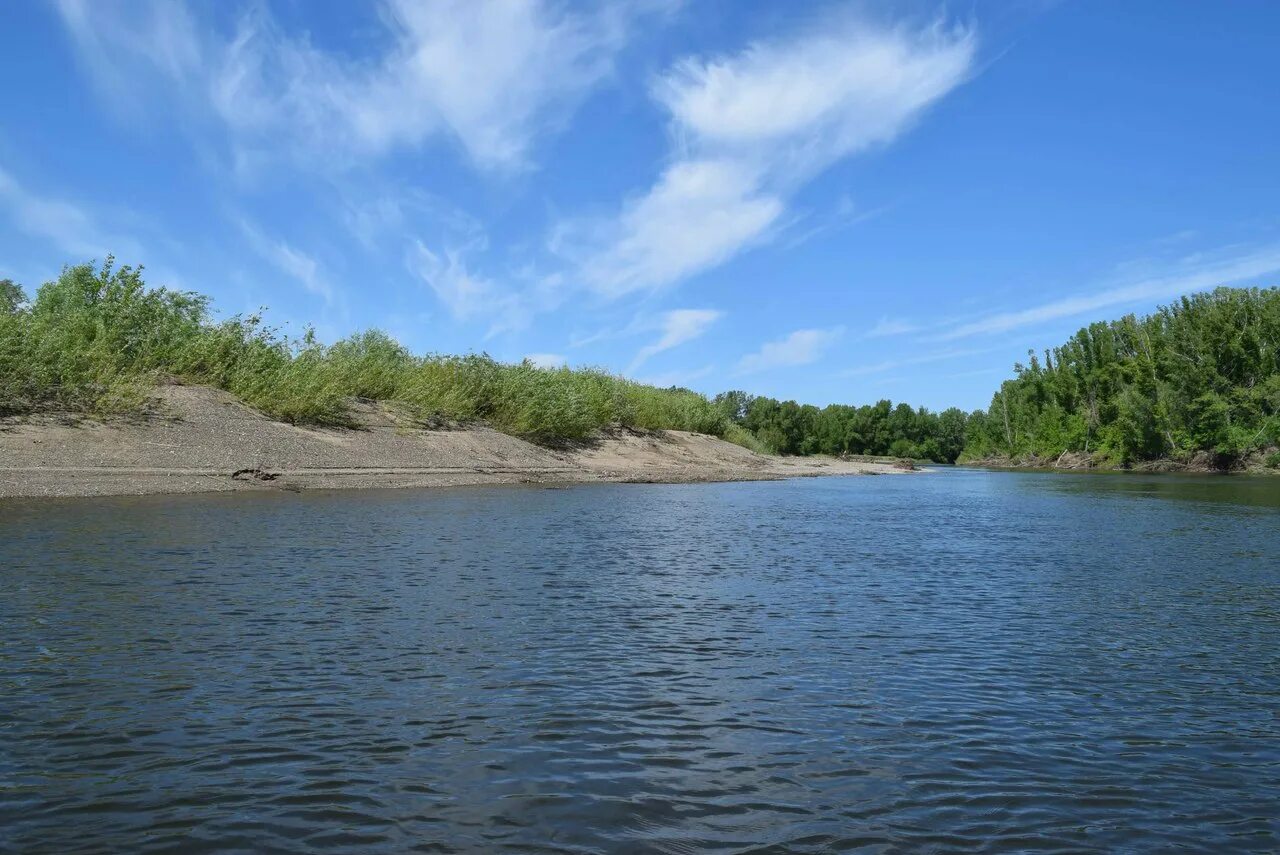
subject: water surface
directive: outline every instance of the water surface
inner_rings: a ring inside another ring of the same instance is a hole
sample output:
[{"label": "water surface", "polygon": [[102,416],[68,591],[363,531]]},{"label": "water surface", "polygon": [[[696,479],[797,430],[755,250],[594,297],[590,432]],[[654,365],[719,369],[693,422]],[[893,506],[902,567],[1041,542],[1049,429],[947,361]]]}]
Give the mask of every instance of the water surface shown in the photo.
[{"label": "water surface", "polygon": [[1280,480],[951,471],[931,475],[709,485],[641,485],[178,497],[0,503],[0,851],[62,853],[107,851],[568,852],[1278,851],[1280,843]]}]

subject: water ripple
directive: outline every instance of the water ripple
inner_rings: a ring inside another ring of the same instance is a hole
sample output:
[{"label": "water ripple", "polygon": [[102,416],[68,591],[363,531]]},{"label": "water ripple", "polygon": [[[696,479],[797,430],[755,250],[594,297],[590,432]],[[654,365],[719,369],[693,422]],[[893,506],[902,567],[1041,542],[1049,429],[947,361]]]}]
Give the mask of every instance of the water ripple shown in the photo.
[{"label": "water ripple", "polygon": [[1280,788],[1280,501],[1250,481],[1243,500],[1205,481],[1135,481],[956,471],[935,476],[752,484],[213,497],[0,504],[0,852],[885,852],[1278,851]]}]

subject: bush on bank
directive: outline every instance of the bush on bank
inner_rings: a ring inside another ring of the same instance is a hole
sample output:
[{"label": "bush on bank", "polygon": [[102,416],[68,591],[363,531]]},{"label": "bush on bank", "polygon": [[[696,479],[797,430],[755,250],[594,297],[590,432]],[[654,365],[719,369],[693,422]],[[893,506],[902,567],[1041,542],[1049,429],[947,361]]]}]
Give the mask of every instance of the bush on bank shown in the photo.
[{"label": "bush on bank", "polygon": [[41,287],[31,300],[11,281],[0,282],[0,415],[66,410],[104,415],[139,411],[146,405],[149,390],[165,376],[224,389],[271,417],[296,424],[341,425],[349,423],[349,401],[355,397],[401,404],[424,420],[483,421],[504,432],[542,442],[580,439],[605,426],[696,431],[746,441],[705,397],[687,389],[658,389],[592,369],[540,369],[529,363],[505,364],[484,355],[416,356],[384,333],[367,330],[331,345],[319,344],[311,332],[290,339],[255,315],[213,321],[207,296],[145,286],[141,267],[117,267],[110,258],[99,268],[86,264],[66,267],[58,279]]}]

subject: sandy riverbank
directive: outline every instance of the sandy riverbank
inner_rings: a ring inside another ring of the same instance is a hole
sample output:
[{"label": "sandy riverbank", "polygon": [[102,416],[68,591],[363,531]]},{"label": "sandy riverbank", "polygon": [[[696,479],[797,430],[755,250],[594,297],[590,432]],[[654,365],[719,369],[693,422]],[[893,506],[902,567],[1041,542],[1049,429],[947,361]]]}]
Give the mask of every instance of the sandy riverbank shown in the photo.
[{"label": "sandy riverbank", "polygon": [[427,429],[390,407],[357,404],[355,429],[303,428],[270,420],[224,392],[204,387],[169,386],[158,389],[156,413],[144,419],[103,422],[50,415],[0,421],[0,497],[131,495],[242,490],[425,487],[515,483],[654,482],[668,483],[773,479],[822,475],[897,474],[903,471],[887,463],[842,461],[829,458],[779,458],[760,455],[712,436],[673,431],[646,433],[618,429],[572,449],[547,449],[483,427]]}]

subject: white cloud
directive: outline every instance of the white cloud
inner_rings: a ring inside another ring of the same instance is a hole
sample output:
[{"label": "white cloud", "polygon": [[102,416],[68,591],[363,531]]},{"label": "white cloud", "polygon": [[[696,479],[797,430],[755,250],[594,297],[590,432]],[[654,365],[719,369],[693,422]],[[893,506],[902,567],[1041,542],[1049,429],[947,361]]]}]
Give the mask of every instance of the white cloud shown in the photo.
[{"label": "white cloud", "polygon": [[540,369],[555,369],[563,367],[567,364],[567,360],[564,355],[551,353],[533,353],[525,356],[524,359]]},{"label": "white cloud", "polygon": [[605,341],[609,341],[630,334],[635,331],[628,327],[624,328],[617,328],[605,327],[590,333],[575,332],[570,334],[569,347],[574,348],[579,348]]},{"label": "white cloud", "polygon": [[150,89],[145,83],[155,74],[166,80],[190,82],[202,69],[204,49],[196,25],[185,4],[179,0],[141,0],[137,2],[109,4],[92,0],[57,0],[56,8],[78,51],[78,59],[84,66],[90,81],[114,108],[134,113],[142,108],[142,98]]},{"label": "white cloud", "polygon": [[0,168],[0,204],[7,208],[14,227],[26,235],[48,241],[61,251],[75,257],[75,261],[103,260],[108,254],[117,253],[127,258],[138,259],[143,258],[138,242],[126,235],[110,233],[100,225],[99,218],[82,205],[69,201],[40,195],[29,190],[7,172]]},{"label": "white cloud", "polygon": [[817,361],[825,350],[843,335],[843,326],[829,329],[804,329],[793,332],[785,338],[764,344],[759,351],[742,357],[737,366],[737,374],[752,373],[780,367],[799,366]]},{"label": "white cloud", "polygon": [[1164,299],[1241,281],[1280,271],[1280,245],[1273,245],[1231,258],[1207,262],[1195,259],[1183,264],[1177,272],[1115,287],[1095,293],[1056,300],[1022,310],[996,313],[955,327],[934,337],[938,341],[954,340],[978,335],[1002,333],[1055,320],[1077,316],[1103,309],[1151,300]]},{"label": "white cloud", "polygon": [[[846,194],[827,212],[816,212],[812,211],[798,212],[789,228],[786,241],[780,245],[782,249],[789,252],[816,238],[862,223],[880,216],[888,210],[890,206],[881,206],[873,209],[861,210],[854,205],[850,197]],[[805,221],[814,223],[803,230],[794,227]]]},{"label": "white cloud", "polygon": [[734,160],[678,161],[668,169],[648,194],[627,206],[617,221],[596,228],[606,248],[582,258],[580,274],[589,286],[609,296],[618,296],[642,289],[670,284],[718,265],[762,236],[784,211],[782,200],[757,190],[754,176],[744,172],[744,165]]},{"label": "white cloud", "polygon": [[876,338],[896,336],[919,331],[920,327],[913,323],[899,319],[893,319],[882,316],[875,326],[864,335],[865,338]]},{"label": "white cloud", "polygon": [[656,341],[642,348],[633,360],[628,369],[628,373],[634,372],[646,361],[653,356],[702,336],[710,326],[722,317],[723,313],[717,310],[705,309],[679,309],[665,312],[660,323],[662,334]]},{"label": "white cloud", "polygon": [[341,219],[350,235],[370,252],[381,254],[393,247],[399,247],[406,233],[423,231],[449,236],[453,243],[484,242],[485,230],[480,222],[462,209],[440,196],[413,185],[399,185],[388,179],[371,178],[366,172],[359,179],[335,182]]},{"label": "white cloud", "polygon": [[472,274],[461,259],[461,250],[446,250],[443,255],[435,253],[419,240],[416,244],[416,259],[411,263],[414,269],[456,318],[463,320],[490,313],[504,305],[509,298],[490,281]]},{"label": "white cloud", "polygon": [[838,376],[846,377],[857,376],[864,376],[883,373],[897,368],[946,361],[991,352],[995,348],[960,348],[921,354],[895,359],[886,360],[876,363],[858,366],[840,372]]},{"label": "white cloud", "polygon": [[386,49],[372,59],[358,59],[319,49],[306,34],[285,33],[260,5],[243,16],[233,37],[227,40],[211,26],[197,27],[184,2],[153,0],[125,7],[85,0],[60,0],[58,10],[91,75],[114,103],[130,102],[136,90],[162,79],[176,86],[184,100],[198,102],[235,132],[238,163],[252,163],[282,152],[337,163],[399,147],[412,147],[440,134],[456,140],[475,164],[486,168],[523,166],[536,135],[560,125],[585,94],[611,73],[614,54],[623,46],[633,20],[658,4],[637,0],[609,3],[588,12],[551,0],[382,0],[379,18],[387,30]]},{"label": "white cloud", "polygon": [[969,75],[976,42],[971,31],[936,25],[922,29],[884,26],[846,17],[785,41],[752,45],[732,57],[684,60],[656,82],[653,95],[671,116],[674,159],[647,193],[625,205],[616,220],[585,227],[571,223],[559,231],[552,246],[578,264],[584,284],[610,296],[668,285],[719,264],[760,240],[781,220],[790,193],[837,160],[891,140],[910,125],[925,108],[959,84]]},{"label": "white cloud", "polygon": [[284,272],[299,281],[308,291],[321,297],[327,302],[333,302],[333,290],[320,274],[318,264],[315,259],[283,242],[276,242],[271,247],[271,260]]},{"label": "white cloud", "polygon": [[534,312],[548,307],[549,303],[538,304],[539,289],[535,288],[528,293],[517,294],[500,287],[493,281],[470,270],[463,256],[476,247],[449,248],[437,253],[420,241],[415,241],[408,258],[409,269],[427,284],[439,301],[447,307],[454,318],[460,321],[485,320],[489,325],[486,339],[501,332],[525,328]]},{"label": "white cloud", "polygon": [[968,74],[976,41],[970,31],[935,25],[926,28],[888,27],[849,17],[785,42],[752,45],[734,57],[706,60],[686,60],[659,81],[654,91],[682,131],[690,135],[696,146],[734,152],[750,160],[767,160],[770,169],[787,178],[806,178],[839,158],[893,139],[927,106],[962,82]]},{"label": "white cloud", "polygon": [[[462,256],[483,237],[482,227],[419,188],[394,186],[377,172],[378,157],[440,141],[453,142],[478,168],[508,170],[526,167],[539,136],[559,128],[588,93],[612,74],[614,58],[640,19],[674,6],[674,0],[615,0],[584,7],[559,0],[381,0],[376,10],[377,47],[364,57],[330,50],[273,17],[266,4],[250,4],[228,32],[205,7],[179,0],[140,0],[122,5],[88,0],[56,0],[56,7],[85,73],[109,105],[131,113],[147,105],[167,121],[188,124],[201,156],[216,161],[226,152],[237,176],[247,182],[282,164],[322,171],[329,182],[320,192],[330,199],[337,188],[339,218],[367,251],[385,253],[396,245],[411,256],[411,265],[458,318],[488,317],[494,332],[523,326],[531,309],[543,310],[556,303],[554,275],[521,281],[509,291],[467,268]],[[257,253],[328,299],[333,295],[312,257],[257,232],[250,240]],[[444,234],[433,234],[430,249],[412,238],[426,231],[426,219],[434,232],[444,219]],[[339,174],[348,167],[360,167],[358,183]]]},{"label": "white cloud", "polygon": [[315,258],[283,241],[272,238],[246,221],[241,221],[240,226],[251,247],[261,256],[282,272],[296,280],[309,292],[322,298],[326,304],[333,304],[336,295],[326,277],[322,275],[319,264]]}]

